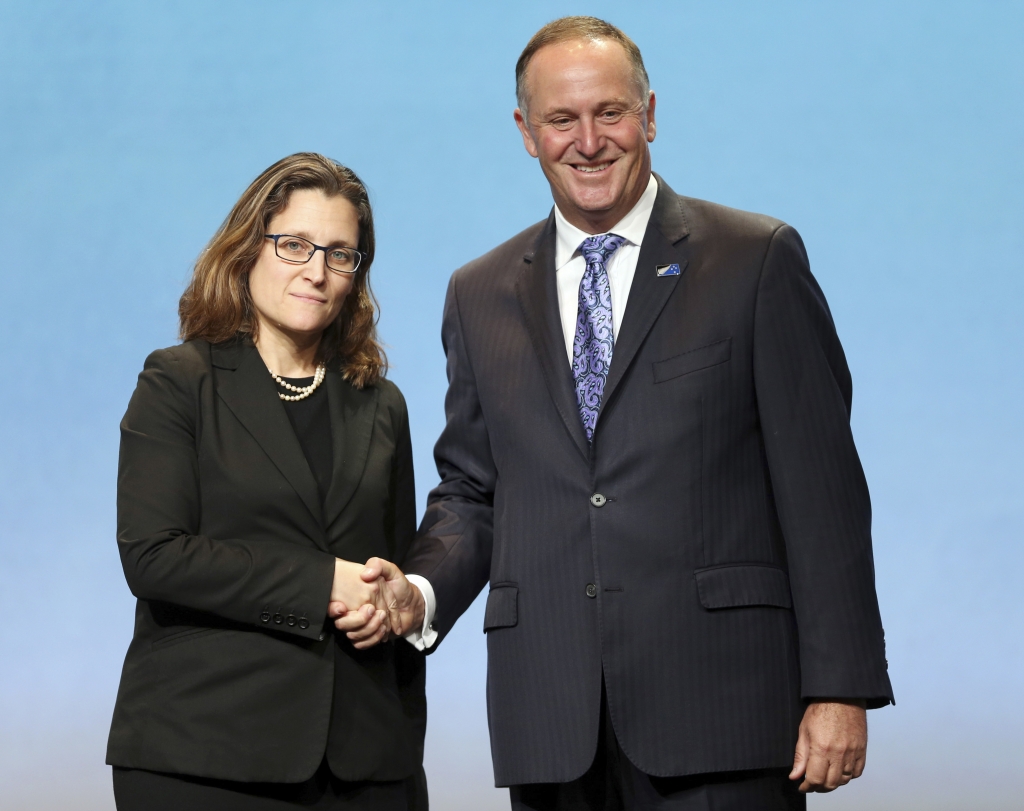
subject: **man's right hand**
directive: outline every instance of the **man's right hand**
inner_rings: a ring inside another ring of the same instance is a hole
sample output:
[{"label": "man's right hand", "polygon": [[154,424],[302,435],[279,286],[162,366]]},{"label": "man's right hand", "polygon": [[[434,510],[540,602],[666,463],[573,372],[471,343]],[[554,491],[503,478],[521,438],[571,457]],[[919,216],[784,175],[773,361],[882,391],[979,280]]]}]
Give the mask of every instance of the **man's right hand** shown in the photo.
[{"label": "man's right hand", "polygon": [[425,610],[425,601],[418,587],[412,584],[395,564],[379,558],[370,558],[362,575],[364,580],[379,579],[384,583],[392,635],[402,636],[423,625]]}]

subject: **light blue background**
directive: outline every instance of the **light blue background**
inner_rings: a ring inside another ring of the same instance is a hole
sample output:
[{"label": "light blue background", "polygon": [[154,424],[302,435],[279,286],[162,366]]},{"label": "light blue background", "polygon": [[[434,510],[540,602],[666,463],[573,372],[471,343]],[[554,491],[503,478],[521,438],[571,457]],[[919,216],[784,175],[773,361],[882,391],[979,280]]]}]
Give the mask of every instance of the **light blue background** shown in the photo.
[{"label": "light blue background", "polygon": [[[565,2],[465,3],[243,2],[0,2],[0,345],[5,349],[0,434],[0,809],[112,809],[103,749],[122,658],[132,631],[132,603],[113,544],[117,426],[147,352],[175,342],[177,301],[193,260],[249,181],[272,161],[298,150],[319,150],[353,167],[369,183],[376,206],[380,249],[373,273],[395,379],[411,404],[420,504],[435,480],[430,450],[442,424],[444,369],[438,323],[450,271],[548,213],[550,192],[513,126],[513,65],[528,37],[544,22],[565,13],[597,13],[622,26],[641,46],[659,102],[654,165],[679,192],[781,217],[801,230],[844,343],[855,380],[854,427],[873,495],[877,581],[898,705],[873,713],[866,777],[811,807],[839,809],[1019,809],[1024,730],[1022,429],[1024,149],[1024,3]],[[508,795],[491,787],[483,692],[484,644],[478,603],[431,661],[427,763],[434,809],[505,809]]]}]

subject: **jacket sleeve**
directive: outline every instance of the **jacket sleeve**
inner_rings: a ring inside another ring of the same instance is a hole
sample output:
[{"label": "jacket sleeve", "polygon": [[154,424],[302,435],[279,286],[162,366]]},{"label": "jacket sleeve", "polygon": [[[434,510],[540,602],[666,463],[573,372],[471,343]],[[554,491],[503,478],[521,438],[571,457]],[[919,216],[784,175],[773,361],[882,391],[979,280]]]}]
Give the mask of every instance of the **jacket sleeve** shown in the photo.
[{"label": "jacket sleeve", "polygon": [[754,330],[754,373],[758,406],[774,499],[783,533],[798,631],[802,694],[806,698],[864,698],[871,708],[894,701],[885,659],[884,640],[874,583],[869,492],[849,425],[853,383],[826,301],[811,272],[803,244],[795,229],[782,225],[773,235],[764,260],[757,297]]},{"label": "jacket sleeve", "polygon": [[497,474],[471,363],[464,340],[456,286],[458,273],[450,281],[444,309],[442,339],[446,355],[449,386],[445,401],[446,425],[435,447],[434,455],[441,482],[430,494],[417,539],[406,561],[405,571],[426,577],[438,599],[434,625],[439,640],[429,650],[434,651],[458,618],[470,605],[489,579],[493,533],[493,502]]},{"label": "jacket sleeve", "polygon": [[[233,621],[313,639],[318,638],[325,619],[334,572],[334,558],[329,553],[291,543],[212,538],[199,534],[202,498],[197,448],[201,409],[199,393],[200,361],[192,362],[181,347],[155,352],[148,358],[121,424],[117,495],[117,539],[124,572],[131,592],[139,599],[166,602]],[[273,621],[280,614],[283,622]]]},{"label": "jacket sleeve", "polygon": [[395,457],[393,461],[390,486],[391,502],[386,519],[386,531],[391,559],[402,566],[415,536],[416,526],[415,482],[409,421],[407,407],[404,399],[397,389],[393,387],[398,399],[397,405],[393,410],[396,439]]}]

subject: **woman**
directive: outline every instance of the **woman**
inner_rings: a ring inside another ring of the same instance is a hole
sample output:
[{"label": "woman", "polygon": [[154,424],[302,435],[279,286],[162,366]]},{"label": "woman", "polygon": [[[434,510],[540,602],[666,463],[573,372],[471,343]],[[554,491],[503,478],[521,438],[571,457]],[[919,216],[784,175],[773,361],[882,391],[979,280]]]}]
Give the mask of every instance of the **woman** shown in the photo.
[{"label": "woman", "polygon": [[[366,189],[355,174],[323,156],[302,152],[277,162],[251,183],[198,261],[179,306],[182,344],[150,355],[123,420],[118,482],[118,541],[126,580],[138,599],[134,635],[124,666],[107,747],[118,809],[398,809],[427,808],[422,763],[425,711],[423,655],[403,641],[377,644],[389,634],[385,584],[360,577],[369,557],[401,560],[414,534],[413,470],[406,405],[398,389],[383,378],[387,366],[375,334],[375,307],[367,280],[375,249],[372,215]],[[346,638],[328,617],[328,603],[365,607]]]}]

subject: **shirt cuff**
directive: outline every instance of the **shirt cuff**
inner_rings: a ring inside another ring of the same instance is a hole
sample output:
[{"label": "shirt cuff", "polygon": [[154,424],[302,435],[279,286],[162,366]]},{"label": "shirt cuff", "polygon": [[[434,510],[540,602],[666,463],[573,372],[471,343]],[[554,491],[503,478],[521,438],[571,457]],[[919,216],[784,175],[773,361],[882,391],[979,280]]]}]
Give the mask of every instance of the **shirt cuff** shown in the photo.
[{"label": "shirt cuff", "polygon": [[406,576],[409,582],[419,589],[424,599],[424,618],[422,628],[413,630],[404,635],[404,639],[411,644],[418,650],[423,651],[433,646],[437,639],[438,634],[433,627],[433,622],[436,610],[436,600],[433,588],[427,579],[419,575],[411,574]]}]

